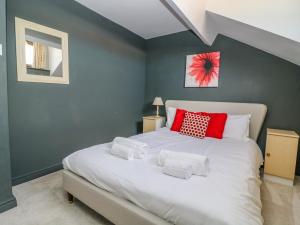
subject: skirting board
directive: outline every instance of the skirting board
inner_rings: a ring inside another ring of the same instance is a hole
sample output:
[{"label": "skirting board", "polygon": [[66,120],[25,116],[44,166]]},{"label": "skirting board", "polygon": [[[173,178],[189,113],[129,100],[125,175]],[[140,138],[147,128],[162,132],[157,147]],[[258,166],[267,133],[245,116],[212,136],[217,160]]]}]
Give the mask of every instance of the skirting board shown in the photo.
[{"label": "skirting board", "polygon": [[12,178],[12,182],[13,186],[29,181],[37,178],[48,174],[51,173],[55,172],[62,169],[63,167],[61,163],[57,164],[56,164],[49,167],[34,171],[20,176],[14,177]]},{"label": "skirting board", "polygon": [[7,200],[3,202],[0,202],[0,213],[1,213],[15,207],[16,205],[17,207],[17,203],[15,198],[12,194],[11,197]]},{"label": "skirting board", "polygon": [[293,186],[294,185],[294,181],[292,180],[287,179],[278,177],[277,176],[267,175],[269,174],[264,174],[263,177],[264,180],[273,182],[289,186]]}]

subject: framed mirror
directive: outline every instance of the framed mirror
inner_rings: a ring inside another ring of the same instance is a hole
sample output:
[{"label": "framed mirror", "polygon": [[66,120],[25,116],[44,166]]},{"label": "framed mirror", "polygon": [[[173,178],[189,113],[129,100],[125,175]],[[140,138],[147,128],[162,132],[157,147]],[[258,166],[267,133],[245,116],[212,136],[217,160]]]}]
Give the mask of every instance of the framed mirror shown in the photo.
[{"label": "framed mirror", "polygon": [[18,81],[29,82],[52,83],[65,84],[69,84],[69,71],[68,48],[68,34],[54,29],[15,17],[16,39],[17,67]]}]

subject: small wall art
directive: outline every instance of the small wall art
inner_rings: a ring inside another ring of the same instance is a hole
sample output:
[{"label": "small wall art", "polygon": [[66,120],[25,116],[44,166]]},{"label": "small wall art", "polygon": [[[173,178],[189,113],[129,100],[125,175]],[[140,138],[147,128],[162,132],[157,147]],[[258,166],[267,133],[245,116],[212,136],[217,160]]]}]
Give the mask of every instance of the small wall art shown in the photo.
[{"label": "small wall art", "polygon": [[212,52],[208,53],[204,53],[192,55],[188,55],[186,61],[185,87],[218,87],[219,79],[220,56],[220,52]]}]

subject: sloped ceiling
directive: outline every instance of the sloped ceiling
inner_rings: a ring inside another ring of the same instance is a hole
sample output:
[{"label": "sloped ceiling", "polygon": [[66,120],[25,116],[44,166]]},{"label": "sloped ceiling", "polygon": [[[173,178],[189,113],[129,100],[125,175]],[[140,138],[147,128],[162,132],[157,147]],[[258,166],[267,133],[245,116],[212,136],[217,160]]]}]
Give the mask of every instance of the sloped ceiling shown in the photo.
[{"label": "sloped ceiling", "polygon": [[168,4],[189,26],[202,40],[206,44],[211,45],[218,34],[222,34],[277,56],[300,66],[300,29],[298,28],[300,23],[300,0],[266,0],[262,1],[254,0],[202,0],[201,2],[193,0],[165,0]]},{"label": "sloped ceiling", "polygon": [[152,0],[76,0],[76,1],[142,37],[148,39],[191,29],[197,34],[202,41],[208,45],[212,45],[217,35],[222,34],[234,39],[270,53],[300,66],[300,0],[242,0]]},{"label": "sloped ceiling", "polygon": [[76,1],[99,14],[124,27],[142,37],[145,39],[148,39],[156,37],[171,34],[189,29],[178,20],[177,17],[172,14],[164,4],[164,2],[159,0],[90,0],[76,0]]}]

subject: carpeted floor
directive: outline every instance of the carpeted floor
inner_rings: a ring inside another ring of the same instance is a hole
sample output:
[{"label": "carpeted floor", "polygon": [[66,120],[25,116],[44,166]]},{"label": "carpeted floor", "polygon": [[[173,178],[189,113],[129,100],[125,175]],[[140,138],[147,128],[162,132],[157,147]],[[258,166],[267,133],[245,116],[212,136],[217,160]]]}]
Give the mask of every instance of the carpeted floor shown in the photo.
[{"label": "carpeted floor", "polygon": [[[61,171],[60,171],[14,187],[13,191],[19,206],[1,214],[0,215],[0,224],[3,225],[112,225],[112,224],[79,201],[75,201],[74,204],[69,204],[62,188],[62,180]],[[285,186],[268,182],[263,182],[262,187],[263,213],[265,220],[265,225],[300,225],[300,183],[298,182],[296,186],[292,187]]]},{"label": "carpeted floor", "polygon": [[75,201],[74,204],[70,204],[67,200],[66,195],[62,188],[62,175],[60,171],[13,187],[13,192],[17,200],[18,206],[4,213],[0,214],[0,225],[110,225],[112,224],[79,201]]}]

